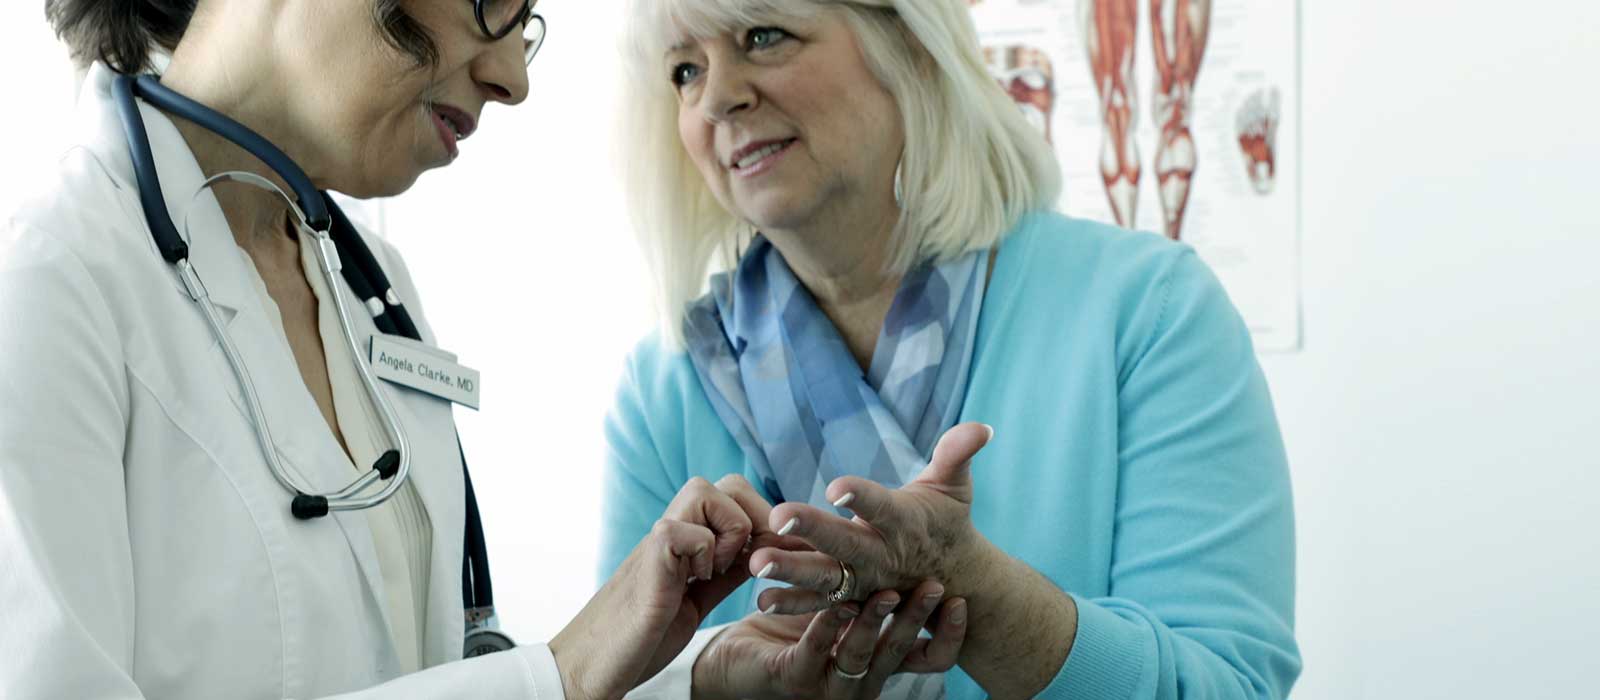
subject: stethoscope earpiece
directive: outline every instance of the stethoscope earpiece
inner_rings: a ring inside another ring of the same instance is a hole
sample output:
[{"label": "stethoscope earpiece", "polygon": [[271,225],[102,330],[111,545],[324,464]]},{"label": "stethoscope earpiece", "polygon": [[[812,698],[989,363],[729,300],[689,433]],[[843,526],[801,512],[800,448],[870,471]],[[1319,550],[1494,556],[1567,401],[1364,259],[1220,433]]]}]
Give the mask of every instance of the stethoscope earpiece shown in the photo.
[{"label": "stethoscope earpiece", "polygon": [[396,450],[389,450],[384,453],[375,463],[373,468],[378,472],[381,479],[388,480],[396,474],[400,467],[401,459],[400,453]]},{"label": "stethoscope earpiece", "polygon": [[329,505],[327,497],[303,494],[298,494],[291,502],[291,512],[295,518],[301,520],[308,520],[325,516],[329,513]]}]

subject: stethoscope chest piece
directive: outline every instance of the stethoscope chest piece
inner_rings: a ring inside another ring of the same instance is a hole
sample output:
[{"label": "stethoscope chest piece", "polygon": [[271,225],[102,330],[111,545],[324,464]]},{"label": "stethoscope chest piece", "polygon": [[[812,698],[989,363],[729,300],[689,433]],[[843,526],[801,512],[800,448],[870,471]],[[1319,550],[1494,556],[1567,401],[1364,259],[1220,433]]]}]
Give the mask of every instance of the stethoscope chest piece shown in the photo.
[{"label": "stethoscope chest piece", "polygon": [[487,628],[479,627],[469,630],[466,635],[463,658],[471,658],[508,650],[515,648],[515,644],[506,634]]}]

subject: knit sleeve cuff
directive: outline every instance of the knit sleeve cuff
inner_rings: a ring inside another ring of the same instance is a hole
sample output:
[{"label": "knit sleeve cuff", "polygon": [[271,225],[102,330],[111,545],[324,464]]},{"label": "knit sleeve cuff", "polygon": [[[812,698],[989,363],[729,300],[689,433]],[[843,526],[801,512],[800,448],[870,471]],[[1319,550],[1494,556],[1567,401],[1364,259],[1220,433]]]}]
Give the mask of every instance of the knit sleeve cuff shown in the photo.
[{"label": "knit sleeve cuff", "polygon": [[1086,698],[1117,700],[1132,698],[1144,675],[1152,669],[1145,669],[1151,657],[1151,631],[1143,625],[1123,618],[1093,602],[1073,595],[1078,612],[1078,624],[1074,643],[1068,657],[1051,683],[1035,697],[1050,700],[1062,700]]}]

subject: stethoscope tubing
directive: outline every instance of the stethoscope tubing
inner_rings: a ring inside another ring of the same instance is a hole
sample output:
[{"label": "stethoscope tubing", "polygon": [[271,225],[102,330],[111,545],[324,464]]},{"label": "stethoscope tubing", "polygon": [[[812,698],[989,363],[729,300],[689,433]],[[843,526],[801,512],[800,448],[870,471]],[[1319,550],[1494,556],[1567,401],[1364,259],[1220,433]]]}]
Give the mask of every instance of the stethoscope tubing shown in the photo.
[{"label": "stethoscope tubing", "polygon": [[[335,245],[327,232],[303,229],[302,234],[309,232],[315,236],[316,251],[325,285],[330,291],[347,348],[351,353],[360,378],[369,396],[382,414],[384,427],[394,448],[399,454],[399,464],[395,474],[378,494],[362,498],[353,498],[354,489],[365,488],[360,480],[347,489],[327,497],[329,510],[359,510],[376,506],[390,499],[409,477],[411,454],[410,443],[400,425],[400,420],[386,392],[382,391],[368,363],[361,361],[362,356],[347,306],[339,287],[338,273],[341,262]],[[367,480],[380,472],[374,469],[362,477]]]},{"label": "stethoscope tubing", "polygon": [[[331,235],[333,220],[321,193],[312,186],[302,170],[276,147],[238,123],[161,86],[152,76],[120,77],[112,83],[140,183],[139,194],[158,247],[173,266],[192,299],[200,309],[240,385],[253,422],[258,443],[274,479],[296,495],[291,504],[292,514],[302,519],[325,516],[330,511],[358,510],[377,506],[393,496],[409,476],[411,449],[396,411],[362,358],[351,318],[337,279],[343,264]],[[201,193],[220,180],[233,180],[274,191],[289,204],[301,235],[310,237],[325,286],[330,290],[343,337],[366,393],[380,414],[384,430],[393,447],[369,470],[341,489],[323,494],[294,483],[279,457],[255,382],[220,318],[199,275],[189,258],[189,242],[179,233],[166,214],[152,152],[134,97],[140,96],[241,146],[271,167],[297,194],[293,199],[272,181],[250,173],[230,172],[208,178],[199,189]],[[378,493],[363,496],[380,478],[386,482]]]},{"label": "stethoscope tubing", "polygon": [[186,257],[174,263],[180,277],[191,298],[198,306],[228,360],[228,364],[241,388],[255,428],[254,432],[259,446],[268,462],[271,474],[285,489],[297,493],[303,492],[301,487],[288,479],[286,472],[278,468],[276,452],[268,423],[264,420],[255,386],[236,348],[224,330],[222,321],[197,273]]},{"label": "stethoscope tubing", "polygon": [[[145,218],[162,258],[172,266],[185,290],[198,307],[222,349],[245,398],[259,446],[276,481],[295,496],[291,508],[298,519],[321,517],[332,511],[358,510],[379,505],[393,496],[409,477],[411,446],[394,407],[367,363],[362,362],[348,307],[338,284],[340,274],[369,312],[379,332],[420,340],[420,333],[399,298],[395,295],[374,256],[358,238],[334,236],[334,229],[354,230],[337,207],[313,186],[300,167],[269,142],[242,125],[160,85],[154,76],[117,76],[110,87],[127,140]],[[342,333],[363,385],[382,417],[393,448],[379,462],[349,485],[333,493],[315,494],[293,481],[281,463],[256,386],[200,276],[189,259],[189,242],[179,233],[167,211],[152,150],[135,98],[141,96],[156,106],[223,136],[261,159],[288,184],[295,196],[291,198],[273,182],[250,173],[225,173],[206,180],[202,193],[218,179],[227,178],[269,188],[288,201],[298,220],[299,233],[312,236],[320,274],[332,294]],[[475,633],[468,638],[469,651],[489,631],[481,625],[493,617],[492,590],[480,515],[463,453],[466,520],[463,567],[463,601]],[[381,478],[388,482],[379,493],[358,498]]]}]

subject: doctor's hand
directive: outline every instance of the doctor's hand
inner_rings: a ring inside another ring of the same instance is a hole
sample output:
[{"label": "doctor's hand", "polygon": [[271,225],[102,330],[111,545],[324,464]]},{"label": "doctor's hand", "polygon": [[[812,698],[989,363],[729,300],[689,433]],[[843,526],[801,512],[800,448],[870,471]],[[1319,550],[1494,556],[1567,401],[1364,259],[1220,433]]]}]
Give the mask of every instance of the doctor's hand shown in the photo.
[{"label": "doctor's hand", "polygon": [[697,477],[684,486],[649,533],[622,563],[617,571],[567,627],[550,642],[568,700],[615,700],[656,674],[683,650],[707,614],[751,576],[747,573],[749,553],[758,547],[778,550],[805,546],[796,539],[776,536],[761,522],[752,521],[747,512],[766,513],[771,507],[740,477],[728,477],[715,486]]},{"label": "doctor's hand", "polygon": [[769,526],[813,545],[815,552],[788,551],[776,548],[760,548],[751,556],[750,569],[794,587],[764,590],[756,604],[762,609],[794,614],[829,608],[827,594],[842,585],[841,561],[855,572],[850,599],[860,600],[873,591],[890,590],[909,592],[926,579],[945,583],[951,596],[966,596],[976,591],[1005,587],[1005,581],[988,581],[1002,553],[978,533],[969,516],[974,493],[969,466],[974,455],[992,439],[992,429],[978,422],[956,425],[941,438],[927,467],[913,480],[896,491],[859,477],[841,477],[830,484],[825,494],[835,505],[853,510],[857,517],[847,520],[831,512],[798,502],[779,505],[769,513]]},{"label": "doctor's hand", "polygon": [[[846,700],[877,698],[892,673],[943,673],[955,665],[966,631],[966,605],[962,599],[942,601],[943,587],[936,582],[925,582],[906,598],[893,591],[880,592],[861,604],[851,603],[822,612],[791,616],[756,613],[722,631],[700,654],[693,667],[693,697],[697,700],[789,700],[799,698],[824,698]],[[919,630],[926,627],[933,633],[932,639],[918,639]],[[885,629],[884,621],[892,615],[892,620]]]}]

